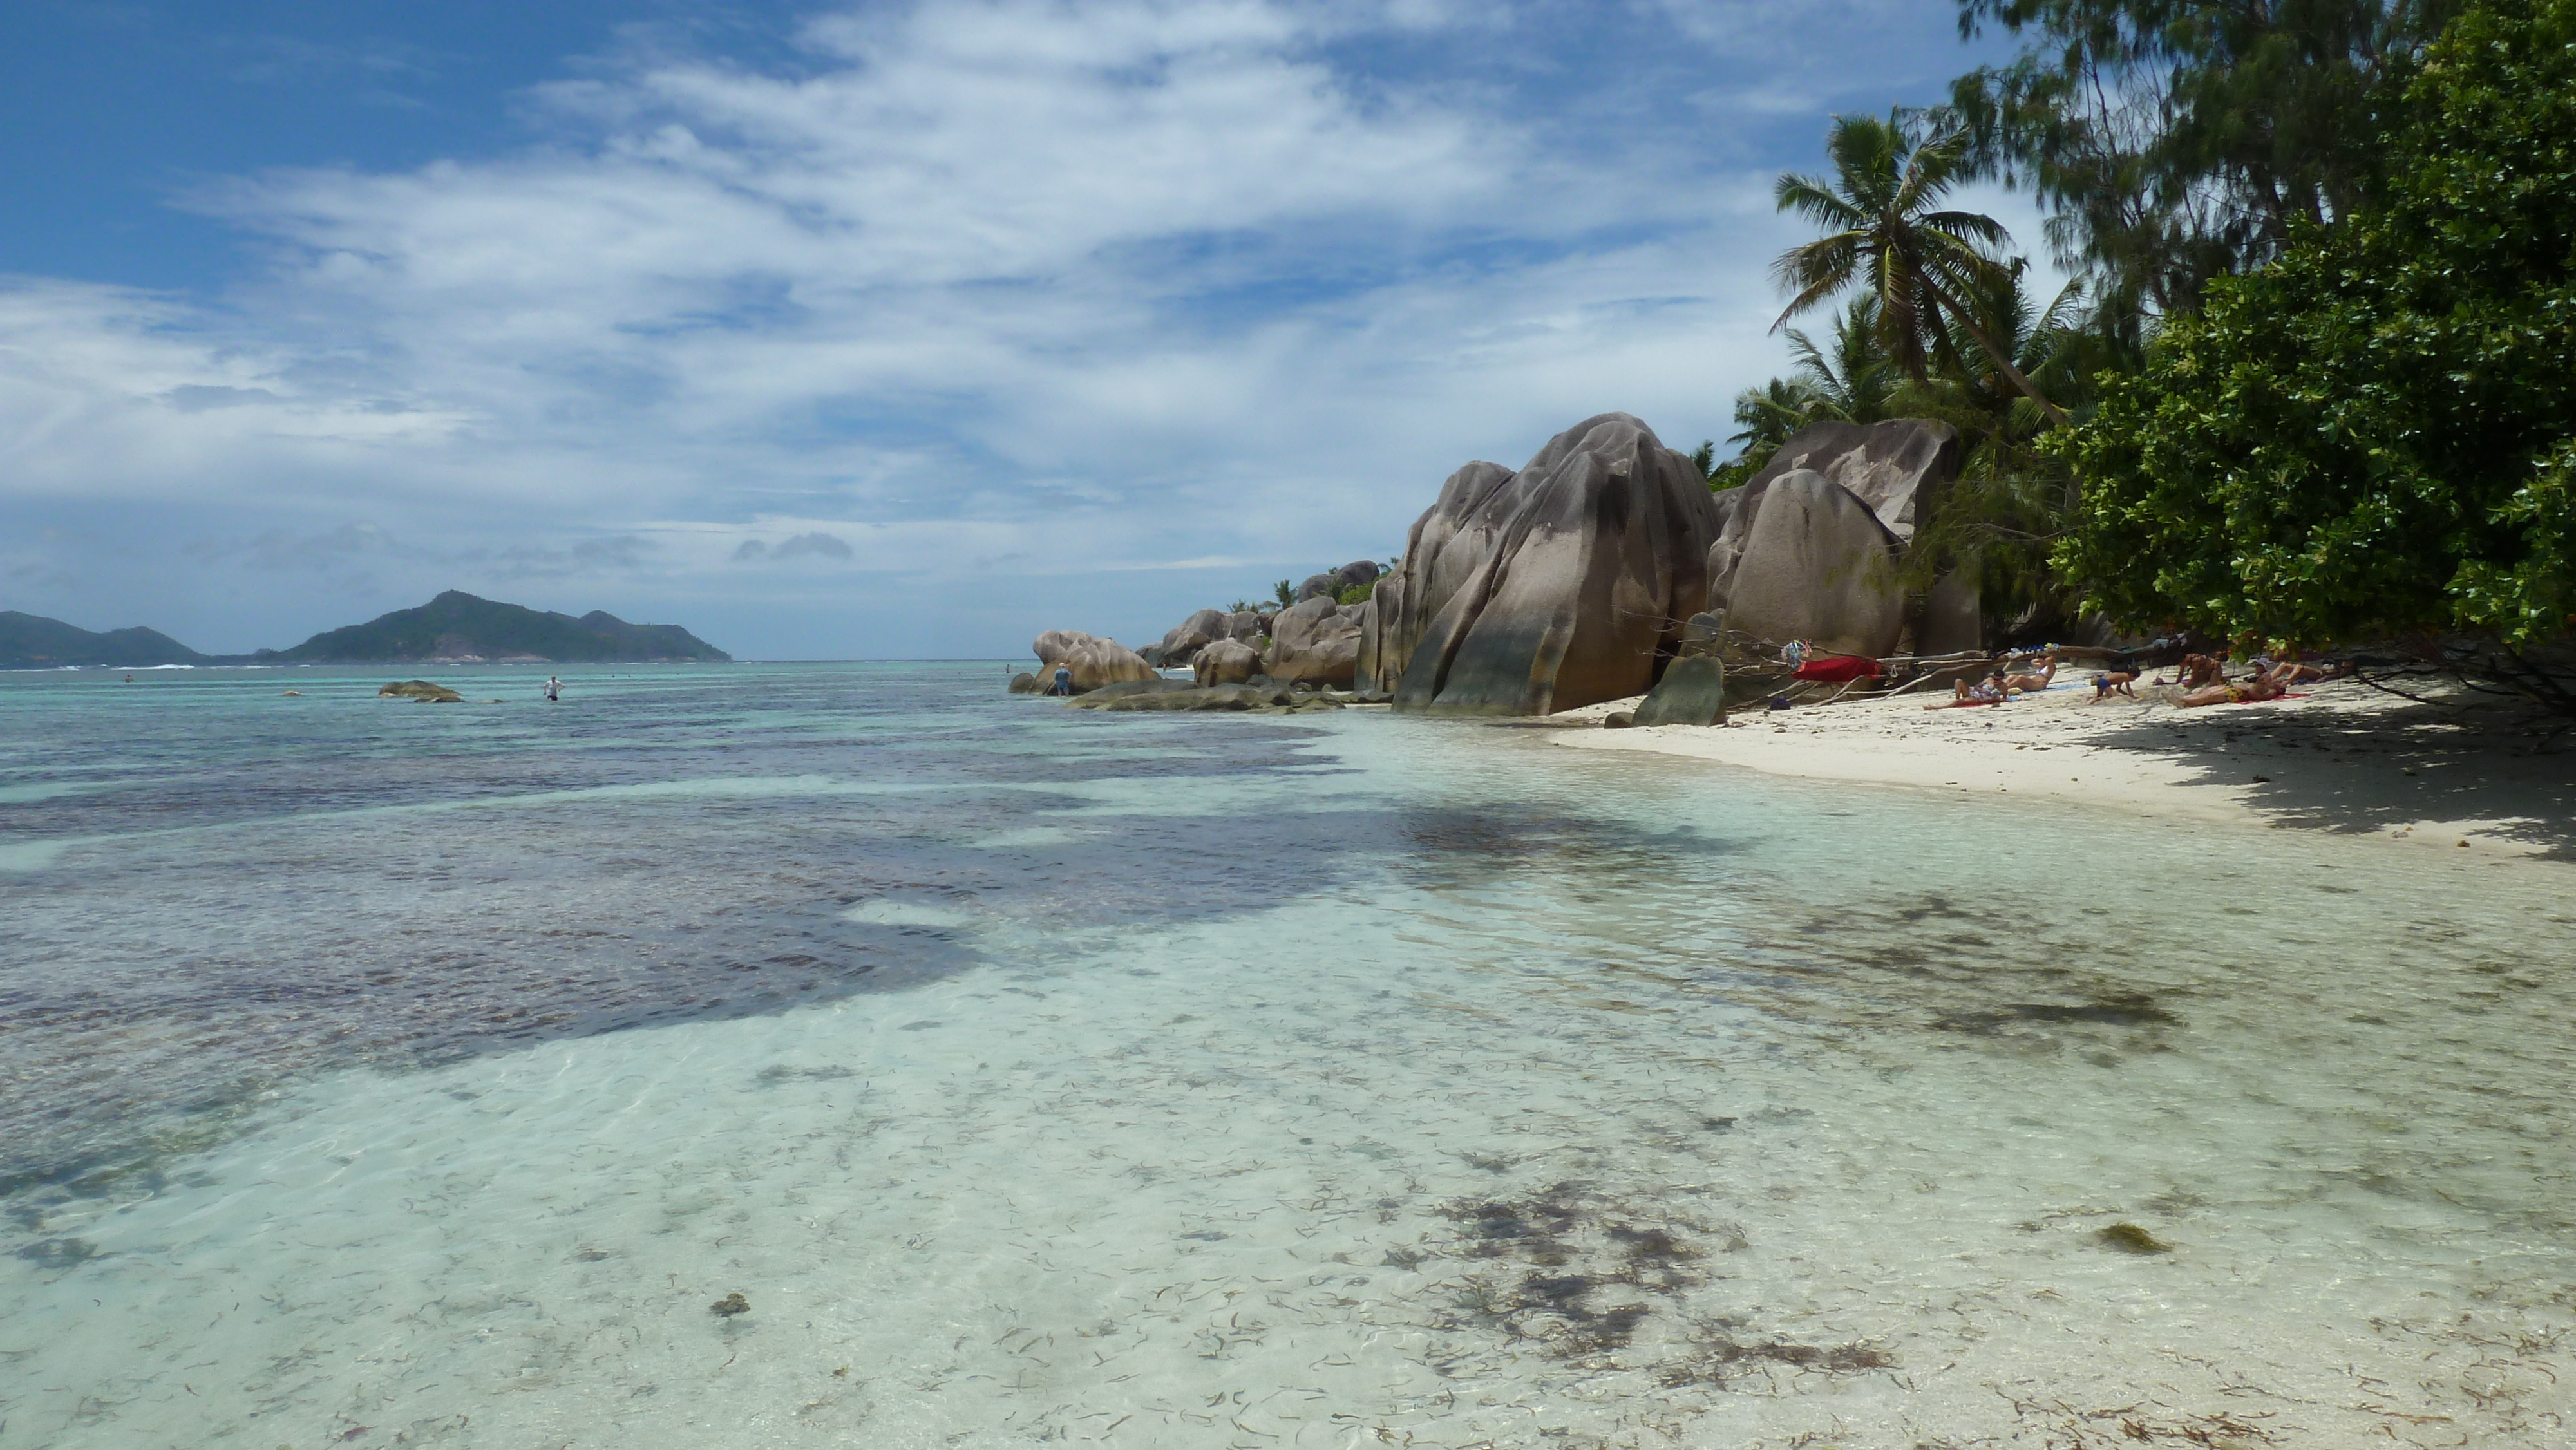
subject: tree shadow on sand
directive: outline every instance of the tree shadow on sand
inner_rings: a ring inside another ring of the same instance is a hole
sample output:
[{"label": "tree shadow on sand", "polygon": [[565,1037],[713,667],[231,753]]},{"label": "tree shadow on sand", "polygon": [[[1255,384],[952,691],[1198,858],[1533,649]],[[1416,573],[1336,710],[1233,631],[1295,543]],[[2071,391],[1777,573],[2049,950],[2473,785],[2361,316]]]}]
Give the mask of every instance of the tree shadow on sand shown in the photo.
[{"label": "tree shadow on sand", "polygon": [[2244,792],[2244,801],[2282,826],[2347,834],[2430,834],[2420,823],[2449,823],[2453,840],[2508,842],[2549,859],[2576,860],[2576,748],[2543,746],[2555,719],[2519,701],[2455,700],[2415,703],[2343,688],[2313,704],[2220,706],[2154,713],[2095,737],[2094,745],[2174,758],[2191,772],[2186,784],[2227,786]]}]

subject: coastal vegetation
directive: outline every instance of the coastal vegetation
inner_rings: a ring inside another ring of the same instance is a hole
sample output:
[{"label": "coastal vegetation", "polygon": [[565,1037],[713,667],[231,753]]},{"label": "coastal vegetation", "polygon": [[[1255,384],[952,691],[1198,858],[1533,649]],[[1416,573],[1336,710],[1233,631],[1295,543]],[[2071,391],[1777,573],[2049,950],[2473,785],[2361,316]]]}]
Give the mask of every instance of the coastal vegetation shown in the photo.
[{"label": "coastal vegetation", "polygon": [[[1987,618],[2045,634],[2086,613],[2120,627],[2282,647],[2395,641],[2398,652],[2576,710],[2576,670],[2560,664],[2576,600],[2576,426],[2570,426],[2576,306],[2576,0],[2249,0],[1961,0],[1962,32],[2000,31],[2022,42],[2017,57],[1958,79],[1946,106],[1835,118],[1825,143],[1831,174],[1780,178],[1776,201],[1820,230],[1776,263],[1791,318],[1838,304],[1822,340],[1791,328],[1793,372],[1736,398],[1737,457],[1695,459],[1716,490],[1751,479],[1786,440],[1810,423],[1929,417],[1956,428],[1965,450],[1960,476],[1912,551],[1928,567],[1977,558]],[[2028,290],[2033,267],[1992,219],[1943,205],[1957,185],[1982,178],[2029,190],[2046,210],[2049,258],[2073,280],[2046,299]]]}]

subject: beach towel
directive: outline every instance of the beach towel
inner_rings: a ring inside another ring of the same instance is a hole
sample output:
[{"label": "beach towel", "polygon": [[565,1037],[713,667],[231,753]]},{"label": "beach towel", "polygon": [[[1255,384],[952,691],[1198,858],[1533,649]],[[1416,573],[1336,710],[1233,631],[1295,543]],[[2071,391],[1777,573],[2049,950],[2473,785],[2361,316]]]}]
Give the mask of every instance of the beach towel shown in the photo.
[{"label": "beach towel", "polygon": [[1809,661],[1796,669],[1794,677],[1802,681],[1839,682],[1878,678],[1881,672],[1878,662],[1874,658],[1843,656]]}]

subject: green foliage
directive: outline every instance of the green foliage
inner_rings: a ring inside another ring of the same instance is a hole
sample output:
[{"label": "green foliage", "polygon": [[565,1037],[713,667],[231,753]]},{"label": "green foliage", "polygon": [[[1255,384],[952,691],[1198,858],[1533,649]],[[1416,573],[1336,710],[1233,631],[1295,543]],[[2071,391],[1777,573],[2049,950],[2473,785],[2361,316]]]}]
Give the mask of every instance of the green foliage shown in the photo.
[{"label": "green foliage", "polygon": [[2418,51],[2460,7],[2450,0],[1960,0],[1963,36],[1994,25],[2024,40],[2024,51],[2007,65],[1982,69],[1954,83],[1953,104],[1968,126],[1977,166],[2032,188],[2053,213],[2049,236],[2062,263],[2088,273],[2100,303],[2170,315],[2194,310],[2207,282],[2280,256],[2297,226],[2348,215],[2378,191],[2380,112],[2401,87]]},{"label": "green foliage", "polygon": [[2465,11],[2430,50],[2401,99],[2389,104],[2383,197],[2332,226],[2296,221],[2279,259],[2245,277],[2212,282],[2203,315],[2170,324],[2140,376],[2111,382],[2094,420],[2057,443],[2086,488],[2080,527],[2056,555],[2099,605],[2127,621],[2183,623],[2224,637],[2307,643],[2415,631],[2475,630],[2517,647],[2561,636],[2571,621],[2570,551],[2576,536],[2576,62],[2576,0],[2501,0]]},{"label": "green foliage", "polygon": [[1705,480],[1713,478],[1720,466],[1716,459],[1716,442],[1712,439],[1705,439],[1690,456],[1691,463]]},{"label": "green foliage", "polygon": [[1349,606],[1363,603],[1373,597],[1378,581],[1373,580],[1366,583],[1350,585],[1338,591],[1335,597],[1337,605]]},{"label": "green foliage", "polygon": [[1282,609],[1292,607],[1296,602],[1296,585],[1292,580],[1283,579],[1276,582],[1274,586],[1274,596],[1277,606]]}]

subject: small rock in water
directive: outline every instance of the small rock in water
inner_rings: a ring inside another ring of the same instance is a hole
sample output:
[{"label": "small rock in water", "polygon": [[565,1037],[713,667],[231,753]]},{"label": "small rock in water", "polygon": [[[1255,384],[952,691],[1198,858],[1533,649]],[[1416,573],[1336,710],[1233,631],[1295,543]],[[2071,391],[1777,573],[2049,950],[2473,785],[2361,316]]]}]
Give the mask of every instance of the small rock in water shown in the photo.
[{"label": "small rock in water", "polygon": [[745,1296],[739,1290],[730,1293],[710,1306],[711,1312],[720,1317],[731,1317],[749,1312],[750,1306]]},{"label": "small rock in water", "polygon": [[2099,1230],[2095,1237],[2108,1246],[2134,1254],[2159,1254],[2172,1252],[2172,1246],[2156,1238],[2142,1227],[2131,1223],[2118,1223]]},{"label": "small rock in water", "polygon": [[1602,723],[1605,728],[1617,729],[1634,727],[1635,722],[1634,715],[1629,712],[1614,712],[1604,717]]},{"label": "small rock in water", "polygon": [[282,692],[284,696],[291,697],[300,697],[303,693],[298,690],[289,689]]}]

